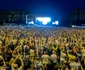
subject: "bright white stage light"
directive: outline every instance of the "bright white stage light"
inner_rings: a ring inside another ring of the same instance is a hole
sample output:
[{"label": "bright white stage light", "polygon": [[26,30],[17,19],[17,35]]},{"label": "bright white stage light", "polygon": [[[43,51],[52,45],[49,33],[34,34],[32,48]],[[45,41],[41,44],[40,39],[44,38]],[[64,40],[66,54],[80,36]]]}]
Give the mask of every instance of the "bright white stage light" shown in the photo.
[{"label": "bright white stage light", "polygon": [[35,19],[39,21],[42,22],[43,20],[43,18],[42,17],[39,17]]},{"label": "bright white stage light", "polygon": [[51,19],[49,18],[45,18],[44,21],[51,22]]},{"label": "bright white stage light", "polygon": [[43,21],[42,24],[45,25],[48,23],[45,21]]},{"label": "bright white stage light", "polygon": [[75,27],[73,24],[72,27]]},{"label": "bright white stage light", "polygon": [[32,22],[28,22],[28,24],[34,24],[34,21],[30,21]]},{"label": "bright white stage light", "polygon": [[52,22],[52,24],[55,24],[55,22]]},{"label": "bright white stage light", "polygon": [[34,24],[34,21],[31,21],[31,24]]},{"label": "bright white stage light", "polygon": [[51,23],[54,25],[58,25],[60,23],[57,21]]},{"label": "bright white stage light", "polygon": [[55,24],[58,25],[60,23],[57,21],[55,21]]},{"label": "bright white stage light", "polygon": [[51,21],[51,18],[47,17],[38,17],[35,19],[41,22],[46,24]]},{"label": "bright white stage light", "polygon": [[44,17],[44,21],[49,22],[51,21],[51,18],[47,17]]}]

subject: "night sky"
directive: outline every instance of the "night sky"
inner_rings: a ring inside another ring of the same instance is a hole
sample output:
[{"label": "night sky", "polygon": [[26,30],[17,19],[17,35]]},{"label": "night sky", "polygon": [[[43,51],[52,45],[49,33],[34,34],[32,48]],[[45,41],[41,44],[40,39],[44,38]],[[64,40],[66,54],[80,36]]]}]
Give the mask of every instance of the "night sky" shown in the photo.
[{"label": "night sky", "polygon": [[40,15],[47,16],[54,18],[57,20],[65,19],[71,12],[72,11],[75,9],[84,9],[85,7],[85,0],[0,0],[0,10],[20,10],[18,9],[23,10],[27,10],[31,12],[32,12],[32,14]]}]

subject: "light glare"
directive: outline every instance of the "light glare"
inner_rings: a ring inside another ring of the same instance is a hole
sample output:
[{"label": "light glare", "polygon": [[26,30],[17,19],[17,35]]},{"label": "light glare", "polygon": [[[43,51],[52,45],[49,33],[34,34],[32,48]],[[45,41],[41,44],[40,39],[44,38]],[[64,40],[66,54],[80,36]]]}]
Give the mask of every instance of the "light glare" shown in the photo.
[{"label": "light glare", "polygon": [[30,21],[32,22],[27,22],[30,24],[34,24],[34,21]]},{"label": "light glare", "polygon": [[55,24],[55,22],[52,22],[52,24]]},{"label": "light glare", "polygon": [[42,22],[43,25],[45,25],[49,22],[51,22],[51,18],[49,17],[38,17],[35,19],[41,22]]},{"label": "light glare", "polygon": [[38,17],[35,19],[41,22],[50,22],[51,20],[51,18],[47,17]]},{"label": "light glare", "polygon": [[48,23],[44,21],[43,20],[42,24],[45,25]]},{"label": "light glare", "polygon": [[35,19],[39,21],[42,22],[43,20],[43,18],[42,17],[39,17]]},{"label": "light glare", "polygon": [[55,24],[58,25],[58,21],[55,21]]}]

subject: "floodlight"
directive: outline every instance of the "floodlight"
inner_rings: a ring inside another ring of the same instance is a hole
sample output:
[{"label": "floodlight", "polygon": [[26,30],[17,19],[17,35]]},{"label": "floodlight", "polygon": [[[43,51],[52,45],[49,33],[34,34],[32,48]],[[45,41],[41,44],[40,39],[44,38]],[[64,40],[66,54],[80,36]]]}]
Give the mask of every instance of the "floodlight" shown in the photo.
[{"label": "floodlight", "polygon": [[55,21],[55,24],[58,25],[60,23],[57,21]]},{"label": "floodlight", "polygon": [[34,24],[34,21],[30,21],[32,22],[27,22],[30,24]]},{"label": "floodlight", "polygon": [[75,27],[73,24],[72,27]]},{"label": "floodlight", "polygon": [[31,21],[31,24],[34,24],[34,21]]},{"label": "floodlight", "polygon": [[55,22],[52,22],[52,24],[55,24]]}]

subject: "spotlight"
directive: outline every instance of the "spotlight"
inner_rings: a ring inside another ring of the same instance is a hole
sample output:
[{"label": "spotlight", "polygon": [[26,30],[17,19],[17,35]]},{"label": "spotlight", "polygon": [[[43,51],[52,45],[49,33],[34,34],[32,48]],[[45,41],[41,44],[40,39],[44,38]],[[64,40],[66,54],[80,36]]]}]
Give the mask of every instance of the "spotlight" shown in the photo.
[{"label": "spotlight", "polygon": [[34,21],[30,21],[32,22],[28,22],[28,24],[34,24]]},{"label": "spotlight", "polygon": [[60,23],[57,21],[55,21],[55,24],[58,25]]},{"label": "spotlight", "polygon": [[52,22],[52,24],[55,24],[55,22]]}]

